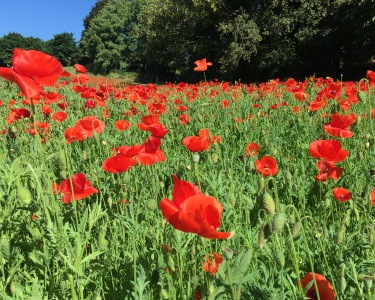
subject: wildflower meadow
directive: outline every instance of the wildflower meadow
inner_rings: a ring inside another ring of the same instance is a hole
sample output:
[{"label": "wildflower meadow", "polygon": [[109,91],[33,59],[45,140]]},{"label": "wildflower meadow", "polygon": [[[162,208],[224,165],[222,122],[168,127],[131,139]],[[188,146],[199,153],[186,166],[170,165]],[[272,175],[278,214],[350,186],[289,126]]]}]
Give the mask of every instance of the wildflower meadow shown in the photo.
[{"label": "wildflower meadow", "polygon": [[0,285],[1,299],[264,299],[374,299],[375,259],[375,166],[374,133],[375,72],[370,70],[356,82],[327,78],[309,77],[302,81],[273,79],[263,83],[223,82],[219,78],[210,80],[209,71],[216,63],[201,59],[191,69],[202,77],[201,83],[127,84],[105,78],[98,79],[88,75],[84,66],[75,65],[75,73],[66,73],[57,59],[39,51],[14,49],[11,68],[0,68]]}]

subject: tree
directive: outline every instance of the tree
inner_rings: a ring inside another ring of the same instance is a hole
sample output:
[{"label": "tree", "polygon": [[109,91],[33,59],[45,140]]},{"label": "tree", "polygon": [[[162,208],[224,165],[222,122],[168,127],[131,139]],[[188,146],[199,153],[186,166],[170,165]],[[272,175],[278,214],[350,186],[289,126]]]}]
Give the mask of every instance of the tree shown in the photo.
[{"label": "tree", "polygon": [[132,34],[133,28],[136,24],[137,1],[108,0],[105,4],[90,21],[88,28],[84,32],[80,44],[80,49],[83,57],[85,57],[92,63],[93,71],[99,73],[107,73],[113,70],[124,70],[131,66],[135,59],[133,55],[137,48],[137,41]]},{"label": "tree", "polygon": [[76,42],[72,33],[63,32],[65,33],[56,34],[51,40],[46,41],[46,53],[57,58],[61,62],[63,66],[71,66],[76,62],[77,58],[77,47]]},{"label": "tree", "polygon": [[44,51],[45,43],[41,39],[32,37],[24,37],[18,33],[12,32],[0,38],[0,66],[10,66],[13,54],[13,50],[16,48],[21,48],[25,50],[32,50]]}]

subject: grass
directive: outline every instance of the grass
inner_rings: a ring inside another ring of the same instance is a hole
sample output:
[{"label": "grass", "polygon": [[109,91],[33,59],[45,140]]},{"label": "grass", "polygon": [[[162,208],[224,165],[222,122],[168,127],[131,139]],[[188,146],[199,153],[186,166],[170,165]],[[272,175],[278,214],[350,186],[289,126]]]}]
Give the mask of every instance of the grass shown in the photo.
[{"label": "grass", "polygon": [[[85,108],[86,99],[81,96],[82,92],[71,83],[46,89],[62,95],[64,99],[48,104],[53,112],[62,110],[58,103],[68,103],[66,120],[61,123],[53,121],[40,110],[47,100],[37,104],[34,120],[50,123],[49,130],[33,136],[24,129],[32,128],[30,117],[10,122],[11,109],[24,107],[31,110],[19,95],[18,87],[5,81],[0,82],[1,115],[0,128],[7,131],[0,136],[0,215],[1,251],[0,290],[3,299],[200,299],[246,299],[303,299],[306,292],[298,283],[309,271],[321,274],[330,282],[337,299],[373,299],[374,257],[374,207],[369,198],[375,184],[369,170],[375,167],[373,122],[370,113],[374,99],[373,90],[362,87],[361,101],[354,101],[358,91],[358,83],[340,82],[341,90],[320,109],[315,111],[308,109],[320,93],[330,92],[331,81],[310,78],[298,83],[272,81],[258,85],[233,85],[217,82],[203,82],[196,85],[182,84],[113,86],[104,90],[97,89],[91,97],[97,105],[93,108]],[[231,239],[214,240],[174,229],[162,216],[159,204],[164,198],[172,200],[173,174],[200,187],[202,192],[217,199],[224,207],[218,232],[236,232]],[[112,148],[144,143],[151,133],[138,128],[141,118],[152,113],[160,114],[160,122],[170,131],[162,138],[160,147],[167,160],[148,166],[138,164],[123,173],[115,174],[103,171],[102,162],[112,156]],[[350,155],[344,160],[335,164],[344,170],[338,180],[316,181],[318,159],[311,156],[309,150],[310,143],[317,140],[339,140]],[[53,192],[51,183],[59,183],[81,172],[99,192],[69,204],[62,203],[62,195]],[[105,130],[84,140],[67,144],[64,132],[86,116],[95,116],[105,122]],[[222,139],[200,153],[198,162],[192,162],[192,154],[180,143],[184,137],[197,135],[203,127]],[[357,114],[356,122],[349,127],[355,136],[346,139],[330,136],[321,128],[331,121],[332,113]],[[264,156],[272,156],[277,160],[278,174],[264,178],[257,172],[254,162]],[[213,252],[220,254],[224,259],[215,272],[204,272],[204,263],[214,258]],[[335,186],[351,190],[352,199],[346,202],[337,201],[332,193]],[[259,144],[260,152],[255,156],[246,156],[245,150],[250,141]],[[114,125],[116,120],[127,119],[131,125],[127,130],[119,132]],[[307,94],[305,100],[299,101],[294,94],[297,88]],[[179,118],[184,112],[190,116],[190,122],[182,126]],[[222,108],[222,100],[229,100],[229,107]],[[275,203],[275,213],[270,213],[269,206]],[[351,105],[343,102],[353,95]],[[181,105],[188,109],[182,113]]]}]

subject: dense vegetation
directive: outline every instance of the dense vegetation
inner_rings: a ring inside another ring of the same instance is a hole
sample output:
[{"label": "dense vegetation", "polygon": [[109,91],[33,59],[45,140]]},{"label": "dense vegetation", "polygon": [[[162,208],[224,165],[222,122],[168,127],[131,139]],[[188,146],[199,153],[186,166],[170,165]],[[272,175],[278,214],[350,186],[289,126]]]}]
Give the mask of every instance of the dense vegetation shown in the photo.
[{"label": "dense vegetation", "polygon": [[44,42],[37,38],[29,37],[25,38],[15,33],[8,34],[0,39],[0,64],[5,65],[9,64],[13,47],[42,50],[58,58],[63,64],[68,65],[78,62],[88,66],[91,71],[104,74],[114,71],[138,71],[146,81],[156,81],[157,78],[171,81],[188,80],[196,80],[191,71],[194,61],[206,57],[215,64],[210,71],[211,78],[248,81],[253,80],[265,80],[276,77],[285,78],[292,76],[302,79],[310,75],[340,77],[342,73],[345,79],[358,79],[367,69],[371,69],[375,56],[375,24],[374,20],[375,2],[371,0],[335,0],[331,1],[309,0],[290,1],[278,0],[247,1],[213,0],[101,0],[96,3],[84,20],[84,29],[78,47],[74,47],[74,40],[71,34],[67,33],[56,35],[53,40]]}]

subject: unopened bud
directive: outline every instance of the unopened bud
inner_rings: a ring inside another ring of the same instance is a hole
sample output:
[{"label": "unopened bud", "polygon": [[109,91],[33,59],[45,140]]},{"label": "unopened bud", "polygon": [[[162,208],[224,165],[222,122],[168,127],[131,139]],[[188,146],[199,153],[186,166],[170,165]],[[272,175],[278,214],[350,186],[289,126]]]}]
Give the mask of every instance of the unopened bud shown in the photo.
[{"label": "unopened bud", "polygon": [[269,214],[274,215],[276,210],[274,201],[271,195],[267,192],[266,191],[263,195],[263,205],[265,209]]}]

